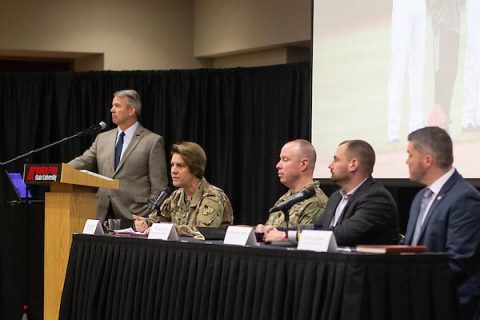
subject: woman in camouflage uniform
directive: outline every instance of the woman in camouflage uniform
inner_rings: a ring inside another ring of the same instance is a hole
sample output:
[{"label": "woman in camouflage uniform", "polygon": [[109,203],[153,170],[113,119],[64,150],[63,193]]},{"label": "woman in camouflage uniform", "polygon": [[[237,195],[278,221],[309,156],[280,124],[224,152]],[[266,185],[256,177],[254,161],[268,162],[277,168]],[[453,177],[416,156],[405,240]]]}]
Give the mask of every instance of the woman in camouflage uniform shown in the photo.
[{"label": "woman in camouflage uniform", "polygon": [[195,227],[218,227],[233,224],[233,212],[230,201],[223,191],[219,188],[209,184],[203,176],[206,163],[206,155],[203,149],[197,144],[193,142],[181,142],[183,143],[173,145],[171,151],[171,174],[173,185],[178,188],[160,207],[160,212],[154,212],[150,214],[148,218],[134,216],[135,221],[134,223],[137,231],[148,232],[148,226],[155,222],[170,222],[174,223],[178,234],[182,236],[192,236],[198,238],[204,238]]}]

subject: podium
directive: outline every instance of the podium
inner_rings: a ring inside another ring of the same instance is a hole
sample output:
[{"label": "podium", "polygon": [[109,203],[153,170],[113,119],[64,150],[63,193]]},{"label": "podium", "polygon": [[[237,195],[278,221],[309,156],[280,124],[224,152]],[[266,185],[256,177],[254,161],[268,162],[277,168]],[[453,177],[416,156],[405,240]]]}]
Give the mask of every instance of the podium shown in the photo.
[{"label": "podium", "polygon": [[70,165],[63,163],[61,164],[30,164],[25,166],[24,173],[24,179],[26,183],[33,184],[50,185],[50,191],[45,193],[45,227],[44,250],[44,319],[58,319],[61,298],[73,233],[81,233],[87,219],[96,219],[96,188],[102,188],[119,189],[119,180],[106,178],[96,174],[77,170]]}]

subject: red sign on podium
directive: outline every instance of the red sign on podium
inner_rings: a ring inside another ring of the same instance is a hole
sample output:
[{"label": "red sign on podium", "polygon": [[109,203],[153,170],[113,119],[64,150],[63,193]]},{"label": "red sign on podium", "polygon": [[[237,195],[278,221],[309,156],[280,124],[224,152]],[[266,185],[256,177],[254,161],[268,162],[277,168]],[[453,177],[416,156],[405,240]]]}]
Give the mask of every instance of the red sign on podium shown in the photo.
[{"label": "red sign on podium", "polygon": [[24,179],[26,183],[39,183],[60,182],[61,176],[62,164],[28,164],[25,166]]}]

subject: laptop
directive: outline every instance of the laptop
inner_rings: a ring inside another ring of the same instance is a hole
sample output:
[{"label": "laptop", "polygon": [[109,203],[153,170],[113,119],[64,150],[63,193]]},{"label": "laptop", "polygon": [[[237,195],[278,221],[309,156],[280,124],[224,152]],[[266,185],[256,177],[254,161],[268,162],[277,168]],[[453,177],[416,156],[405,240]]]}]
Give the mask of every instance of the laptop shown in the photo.
[{"label": "laptop", "polygon": [[22,174],[17,172],[8,172],[7,175],[9,179],[12,186],[13,186],[17,196],[19,200],[30,199],[32,198],[32,193],[28,190],[23,178]]},{"label": "laptop", "polygon": [[197,227],[197,229],[205,238],[205,240],[224,240],[225,234],[226,234],[227,226],[222,226],[224,227]]}]

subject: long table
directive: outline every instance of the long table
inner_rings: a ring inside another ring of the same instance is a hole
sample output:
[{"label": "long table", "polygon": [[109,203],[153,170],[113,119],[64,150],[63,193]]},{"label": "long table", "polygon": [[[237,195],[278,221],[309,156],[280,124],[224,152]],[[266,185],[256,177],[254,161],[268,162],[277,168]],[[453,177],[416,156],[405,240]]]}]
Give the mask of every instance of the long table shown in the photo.
[{"label": "long table", "polygon": [[239,319],[370,319],[456,319],[457,309],[454,289],[448,267],[448,257],[443,254],[393,254],[383,255],[352,253],[320,253],[264,247],[243,247],[193,242],[151,240],[108,236],[73,235],[73,239],[64,286],[60,311],[60,319],[210,319],[234,320]]}]

